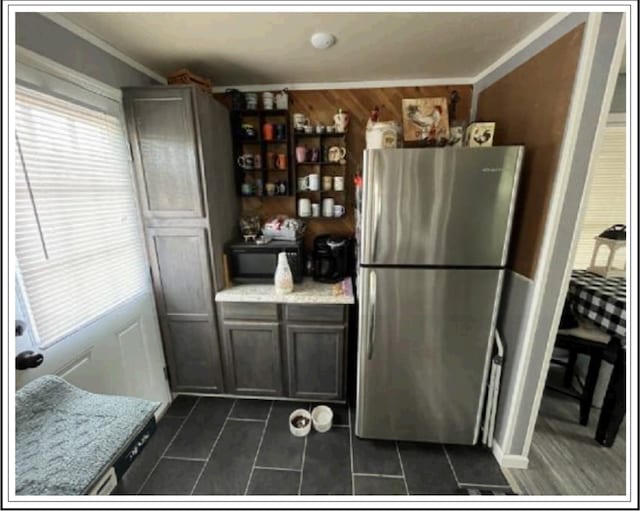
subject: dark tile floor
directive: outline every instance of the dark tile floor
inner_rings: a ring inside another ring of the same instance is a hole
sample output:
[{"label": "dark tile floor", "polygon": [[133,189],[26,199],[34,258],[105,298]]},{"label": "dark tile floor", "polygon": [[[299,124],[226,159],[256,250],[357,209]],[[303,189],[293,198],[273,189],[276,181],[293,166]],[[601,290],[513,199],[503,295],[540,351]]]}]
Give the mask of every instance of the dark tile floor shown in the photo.
[{"label": "dark tile floor", "polygon": [[298,438],[291,435],[288,428],[288,416],[295,409],[312,405],[294,402],[179,396],[172,404],[149,443],[124,476],[114,493],[121,495],[409,495],[512,494],[511,489],[490,451],[481,447],[358,439],[353,432],[353,412],[345,405],[330,405],[334,412],[334,427],[327,433],[311,432],[307,438]]}]

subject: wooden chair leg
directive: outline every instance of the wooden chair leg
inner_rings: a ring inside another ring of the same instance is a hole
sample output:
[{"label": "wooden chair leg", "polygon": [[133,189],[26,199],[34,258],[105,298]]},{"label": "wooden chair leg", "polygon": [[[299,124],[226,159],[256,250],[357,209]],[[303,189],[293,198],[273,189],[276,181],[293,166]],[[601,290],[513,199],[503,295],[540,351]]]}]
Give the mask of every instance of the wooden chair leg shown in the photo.
[{"label": "wooden chair leg", "polygon": [[564,375],[564,382],[563,380],[564,387],[572,387],[574,371],[577,360],[577,352],[573,350],[569,350],[569,356],[567,364]]},{"label": "wooden chair leg", "polygon": [[609,384],[607,389],[596,431],[596,441],[601,444],[610,448],[613,444],[626,411],[626,369],[625,364],[626,354],[625,349],[621,348],[615,361]]},{"label": "wooden chair leg", "polygon": [[593,397],[599,374],[602,359],[600,354],[592,354],[590,358],[588,370],[582,395],[580,402],[580,424],[586,426],[588,423]]}]

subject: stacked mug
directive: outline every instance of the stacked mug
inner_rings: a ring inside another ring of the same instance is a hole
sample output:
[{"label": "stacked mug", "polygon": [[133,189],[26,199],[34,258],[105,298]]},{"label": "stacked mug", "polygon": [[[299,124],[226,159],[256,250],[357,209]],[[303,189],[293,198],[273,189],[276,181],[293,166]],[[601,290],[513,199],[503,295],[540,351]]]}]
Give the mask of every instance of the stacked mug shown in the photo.
[{"label": "stacked mug", "polygon": [[273,93],[269,92],[263,92],[262,97],[262,99],[263,109],[268,110],[272,110],[274,107],[274,97]]}]

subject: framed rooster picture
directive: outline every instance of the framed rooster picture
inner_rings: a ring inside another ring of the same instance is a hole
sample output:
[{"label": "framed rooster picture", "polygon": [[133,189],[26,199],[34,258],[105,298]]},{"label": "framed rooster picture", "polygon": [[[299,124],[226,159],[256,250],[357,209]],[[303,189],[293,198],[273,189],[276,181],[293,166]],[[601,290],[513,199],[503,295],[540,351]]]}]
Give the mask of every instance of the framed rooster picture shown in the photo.
[{"label": "framed rooster picture", "polygon": [[493,145],[493,138],[495,130],[495,122],[473,122],[466,128],[464,145],[468,147],[489,147]]},{"label": "framed rooster picture", "polygon": [[432,145],[437,146],[446,144],[450,137],[449,126],[449,118],[446,97],[435,97],[431,98],[402,99],[403,125],[404,138],[405,142],[420,142],[420,145]]}]

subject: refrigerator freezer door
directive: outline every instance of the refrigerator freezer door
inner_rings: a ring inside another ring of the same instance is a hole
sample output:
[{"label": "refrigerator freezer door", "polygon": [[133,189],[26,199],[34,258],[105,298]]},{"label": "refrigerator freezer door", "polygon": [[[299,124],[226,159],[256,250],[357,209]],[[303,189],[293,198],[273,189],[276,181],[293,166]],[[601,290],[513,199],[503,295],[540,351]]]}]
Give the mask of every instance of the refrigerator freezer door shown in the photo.
[{"label": "refrigerator freezer door", "polygon": [[496,307],[502,276],[502,270],[362,268],[358,354],[358,373],[356,419],[356,435],[367,438],[475,444],[479,429],[481,404],[484,398],[484,384],[488,370]]},{"label": "refrigerator freezer door", "polygon": [[364,174],[362,239],[360,259],[361,264],[422,265],[504,266],[506,260],[506,252],[523,149],[519,146],[483,148],[439,148],[366,150],[364,156]]}]

